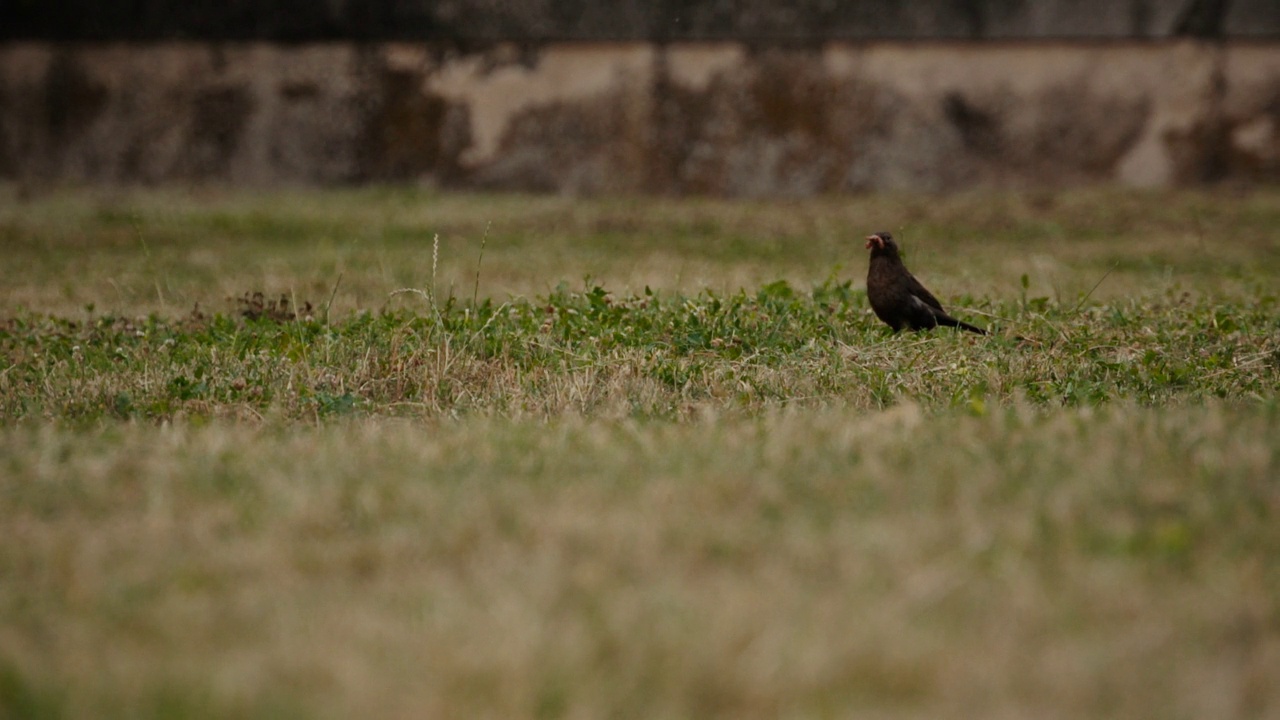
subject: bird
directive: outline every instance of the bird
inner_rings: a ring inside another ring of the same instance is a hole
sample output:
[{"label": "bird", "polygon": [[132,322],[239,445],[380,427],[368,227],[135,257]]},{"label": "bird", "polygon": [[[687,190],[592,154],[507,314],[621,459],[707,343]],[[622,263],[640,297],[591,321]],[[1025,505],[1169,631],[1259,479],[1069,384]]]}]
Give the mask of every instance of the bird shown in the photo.
[{"label": "bird", "polygon": [[871,251],[866,286],[868,299],[876,315],[896,333],[904,328],[915,330],[926,330],[940,325],[958,328],[986,336],[986,330],[949,316],[940,303],[908,270],[902,260],[897,243],[889,232],[878,232],[866,237],[866,248]]}]

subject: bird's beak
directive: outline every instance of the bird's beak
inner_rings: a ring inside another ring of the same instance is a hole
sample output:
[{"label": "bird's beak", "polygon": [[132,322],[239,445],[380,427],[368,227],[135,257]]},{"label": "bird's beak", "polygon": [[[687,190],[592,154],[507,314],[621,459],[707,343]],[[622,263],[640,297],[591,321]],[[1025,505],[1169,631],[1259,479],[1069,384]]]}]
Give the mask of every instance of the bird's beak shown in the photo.
[{"label": "bird's beak", "polygon": [[871,235],[866,237],[867,242],[865,246],[867,250],[868,249],[872,249],[877,246],[883,242],[879,235]]}]

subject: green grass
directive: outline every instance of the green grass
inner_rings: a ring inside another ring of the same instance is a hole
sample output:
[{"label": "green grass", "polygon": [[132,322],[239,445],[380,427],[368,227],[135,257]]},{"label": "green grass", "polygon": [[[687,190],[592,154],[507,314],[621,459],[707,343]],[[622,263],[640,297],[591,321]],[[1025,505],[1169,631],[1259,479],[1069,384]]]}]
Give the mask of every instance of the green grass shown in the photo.
[{"label": "green grass", "polygon": [[340,414],[434,418],[489,412],[511,417],[556,417],[567,412],[614,417],[686,418],[705,408],[753,413],[775,405],[841,404],[874,410],[909,400],[935,408],[959,408],[980,413],[987,404],[1005,405],[1020,399],[1050,407],[1129,401],[1151,405],[1213,398],[1266,400],[1280,381],[1280,325],[1275,296],[1242,305],[1176,296],[1077,309],[1045,300],[971,301],[1001,334],[986,339],[947,331],[891,336],[868,312],[864,296],[846,281],[799,291],[780,281],[747,293],[614,297],[598,286],[585,291],[558,290],[543,298],[440,304],[419,314],[401,310],[363,313],[340,321],[279,321],[218,316],[185,319],[92,317],[82,320],[28,316],[12,320],[0,332],[0,346],[10,360],[0,385],[0,409],[8,418],[69,420],[279,417],[288,421]]},{"label": "green grass", "polygon": [[[777,202],[438,195],[395,188],[249,195],[224,191],[66,191],[25,201],[0,188],[0,528],[0,717],[434,717],[1273,717],[1280,707],[1280,365],[1280,192],[1080,192],[1057,195],[876,196]],[[891,335],[871,316],[862,289],[864,234],[887,228],[903,240],[911,267],[957,315],[994,329],[991,337],[943,332]]]}]

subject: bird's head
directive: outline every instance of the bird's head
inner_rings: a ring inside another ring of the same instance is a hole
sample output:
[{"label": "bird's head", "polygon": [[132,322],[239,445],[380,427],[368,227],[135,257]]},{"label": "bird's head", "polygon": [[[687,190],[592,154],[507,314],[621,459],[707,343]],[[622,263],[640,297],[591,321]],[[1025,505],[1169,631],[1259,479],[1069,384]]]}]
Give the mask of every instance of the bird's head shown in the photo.
[{"label": "bird's head", "polygon": [[890,232],[879,232],[871,235],[867,236],[866,248],[871,250],[872,257],[884,254],[893,255],[898,255],[898,247]]}]

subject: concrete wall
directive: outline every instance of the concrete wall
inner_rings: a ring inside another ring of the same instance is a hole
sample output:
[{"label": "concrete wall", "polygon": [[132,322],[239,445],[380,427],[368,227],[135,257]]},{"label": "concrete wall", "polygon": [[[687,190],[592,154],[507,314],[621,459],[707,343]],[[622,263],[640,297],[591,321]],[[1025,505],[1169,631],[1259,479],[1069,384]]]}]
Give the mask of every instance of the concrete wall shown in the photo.
[{"label": "concrete wall", "polygon": [[621,192],[789,195],[899,188],[945,190],[981,185],[1049,187],[1101,181],[1153,186],[1223,180],[1280,182],[1280,43],[1179,41],[1155,43],[828,43],[762,47],[739,42],[494,44],[468,52],[452,44],[310,44],[224,43],[88,44],[11,43],[0,45],[0,177],[28,181],[315,183],[409,180],[446,186],[582,193]]}]

